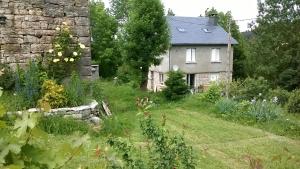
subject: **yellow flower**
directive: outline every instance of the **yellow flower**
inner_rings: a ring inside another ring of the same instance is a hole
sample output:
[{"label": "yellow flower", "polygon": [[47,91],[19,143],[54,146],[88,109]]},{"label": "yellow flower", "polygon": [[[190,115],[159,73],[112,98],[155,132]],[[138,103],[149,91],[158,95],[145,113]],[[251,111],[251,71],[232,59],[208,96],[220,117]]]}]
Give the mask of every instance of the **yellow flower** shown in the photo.
[{"label": "yellow flower", "polygon": [[53,59],[53,62],[56,63],[60,61],[60,59]]},{"label": "yellow flower", "polygon": [[58,52],[58,56],[61,57],[62,56],[62,52]]},{"label": "yellow flower", "polygon": [[69,35],[70,38],[73,38],[73,35]]},{"label": "yellow flower", "polygon": [[74,57],[75,56],[78,56],[78,53],[77,52],[73,52]]},{"label": "yellow flower", "polygon": [[60,31],[60,28],[58,27],[56,27],[56,31]]},{"label": "yellow flower", "polygon": [[70,58],[69,62],[70,60],[70,62],[74,62],[74,58]]},{"label": "yellow flower", "polygon": [[53,53],[54,50],[53,49],[49,49],[48,53],[49,51],[49,53]]},{"label": "yellow flower", "polygon": [[57,48],[60,47],[60,44],[55,44],[56,49]]},{"label": "yellow flower", "polygon": [[85,49],[85,45],[80,43],[79,44],[79,45],[81,49]]},{"label": "yellow flower", "polygon": [[63,25],[67,25],[67,23],[66,22],[62,22]]},{"label": "yellow flower", "polygon": [[69,61],[69,58],[64,58],[64,61],[67,62]]}]

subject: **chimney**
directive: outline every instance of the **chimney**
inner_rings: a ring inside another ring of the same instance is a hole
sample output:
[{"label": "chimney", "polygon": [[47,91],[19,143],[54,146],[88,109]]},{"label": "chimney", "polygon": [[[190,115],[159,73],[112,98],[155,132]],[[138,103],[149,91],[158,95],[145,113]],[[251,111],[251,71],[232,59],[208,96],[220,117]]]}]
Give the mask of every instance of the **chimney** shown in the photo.
[{"label": "chimney", "polygon": [[209,15],[209,17],[208,22],[210,26],[217,26],[218,24],[218,16],[217,15],[219,14],[215,13],[213,13]]}]

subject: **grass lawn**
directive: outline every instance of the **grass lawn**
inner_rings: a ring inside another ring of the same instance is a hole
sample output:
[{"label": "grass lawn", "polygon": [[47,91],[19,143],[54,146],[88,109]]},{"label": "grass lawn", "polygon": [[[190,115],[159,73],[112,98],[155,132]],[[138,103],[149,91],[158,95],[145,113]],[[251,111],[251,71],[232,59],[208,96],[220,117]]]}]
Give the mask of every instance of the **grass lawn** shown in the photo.
[{"label": "grass lawn", "polygon": [[[138,144],[144,141],[140,133],[139,124],[136,114],[135,101],[135,97],[150,96],[158,103],[151,111],[156,122],[160,124],[161,118],[164,113],[167,117],[166,126],[169,130],[171,134],[183,134],[188,144],[193,146],[197,161],[197,168],[205,168],[210,169],[215,168],[222,169],[232,168],[241,169],[250,168],[250,161],[264,167],[262,168],[295,169],[300,167],[300,140],[276,135],[257,128],[246,126],[216,118],[209,113],[210,108],[205,105],[198,104],[198,106],[190,106],[198,101],[192,96],[182,101],[175,103],[170,103],[157,99],[159,98],[148,93],[138,92],[128,86],[124,86],[116,87],[104,82],[103,85],[103,94],[110,105],[113,112],[118,119],[120,123],[124,123],[128,129],[126,137]],[[105,137],[92,137],[91,142],[86,152],[79,157],[71,164],[66,168],[73,168],[80,165],[88,165],[93,168],[104,168],[103,162],[94,156],[95,149],[98,145],[105,148]]]}]

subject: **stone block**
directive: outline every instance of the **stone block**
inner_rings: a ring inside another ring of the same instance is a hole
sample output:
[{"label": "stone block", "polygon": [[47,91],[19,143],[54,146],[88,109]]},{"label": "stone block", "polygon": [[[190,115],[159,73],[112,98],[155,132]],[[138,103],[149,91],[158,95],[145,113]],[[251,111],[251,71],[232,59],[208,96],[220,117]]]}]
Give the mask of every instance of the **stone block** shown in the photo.
[{"label": "stone block", "polygon": [[76,26],[89,26],[89,19],[86,17],[75,17],[75,22]]}]

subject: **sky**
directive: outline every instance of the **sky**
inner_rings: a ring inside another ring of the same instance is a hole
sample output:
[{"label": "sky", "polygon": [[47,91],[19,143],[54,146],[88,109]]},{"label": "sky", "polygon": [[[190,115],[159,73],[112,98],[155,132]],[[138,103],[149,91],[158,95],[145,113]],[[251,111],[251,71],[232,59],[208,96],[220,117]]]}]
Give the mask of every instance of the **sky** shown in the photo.
[{"label": "sky", "polygon": [[[161,0],[165,7],[166,12],[170,7],[176,15],[177,16],[185,16],[196,17],[200,15],[204,15],[206,9],[214,7],[215,8],[219,11],[225,12],[230,11],[231,11],[234,19],[236,20],[247,19],[256,18],[257,14],[258,14],[257,5],[257,0]],[[240,27],[240,31],[246,31],[247,29],[247,24],[252,21],[251,20],[249,21],[238,21],[237,23]],[[108,6],[109,8],[109,0],[103,0],[107,8]]]}]

